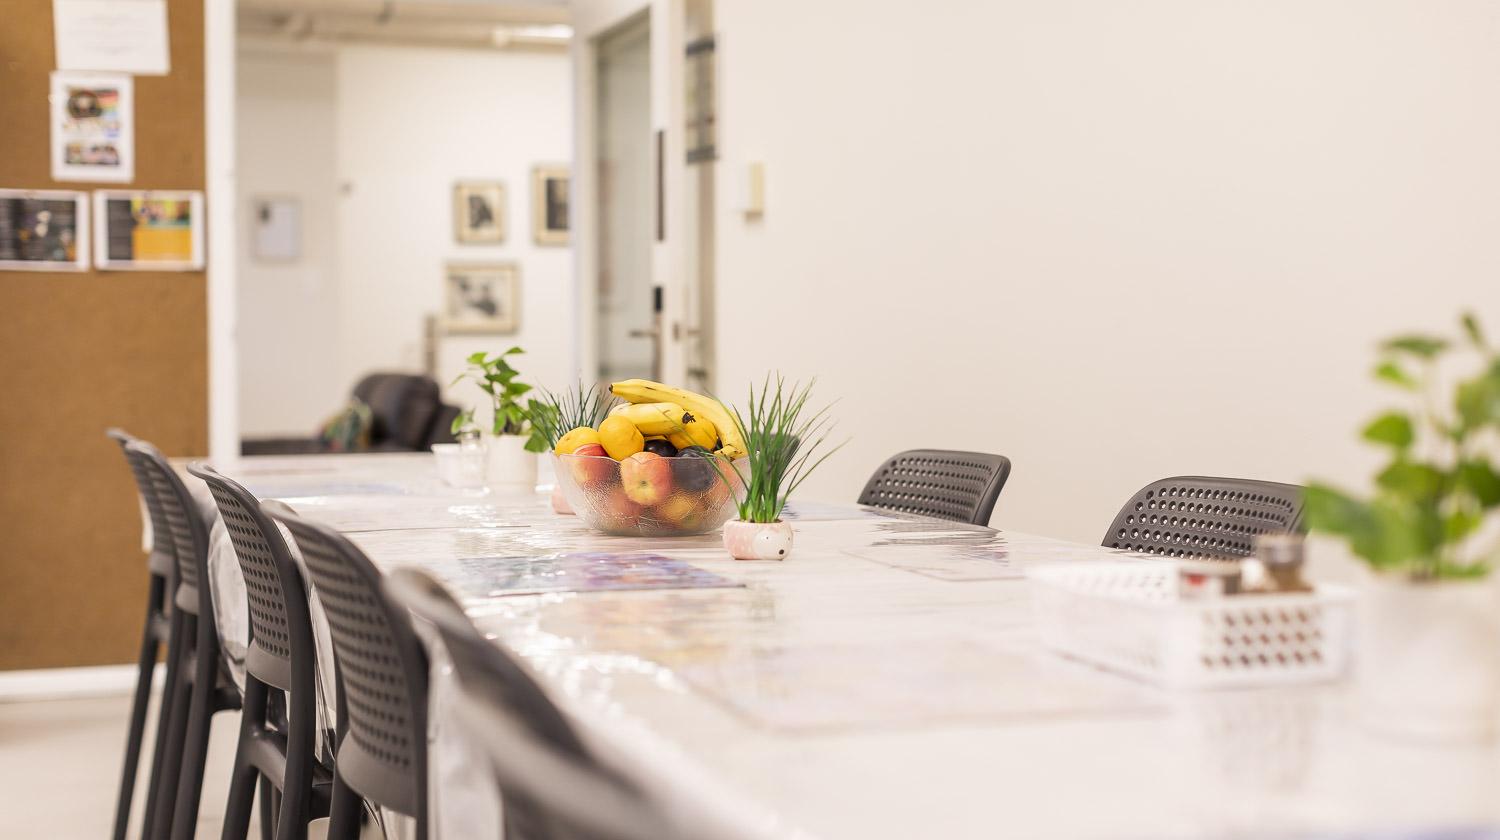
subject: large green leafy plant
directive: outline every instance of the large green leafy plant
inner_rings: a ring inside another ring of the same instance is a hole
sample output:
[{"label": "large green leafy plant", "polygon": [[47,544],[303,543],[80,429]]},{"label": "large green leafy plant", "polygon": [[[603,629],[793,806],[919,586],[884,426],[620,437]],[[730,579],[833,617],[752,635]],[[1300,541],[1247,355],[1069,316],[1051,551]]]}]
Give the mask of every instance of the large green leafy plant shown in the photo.
[{"label": "large green leafy plant", "polygon": [[743,492],[720,467],[720,458],[710,456],[717,472],[734,493],[740,521],[759,523],[777,522],[790,495],[825,459],[842,447],[842,443],[818,455],[833,427],[828,405],[815,411],[807,407],[812,385],[786,384],[779,374],[773,382],[768,375],[758,394],[752,383],[746,413],[730,408],[731,416],[746,444],[747,455],[729,466],[738,474]]},{"label": "large green leafy plant", "polygon": [[[1500,545],[1482,544],[1481,526],[1500,503],[1500,476],[1492,460],[1500,434],[1500,353],[1490,346],[1473,314],[1462,316],[1463,337],[1459,340],[1427,335],[1401,335],[1383,343],[1375,377],[1406,395],[1410,407],[1386,411],[1363,428],[1362,438],[1387,450],[1391,461],[1377,474],[1372,497],[1361,499],[1325,484],[1313,483],[1306,492],[1306,515],[1311,529],[1344,537],[1354,552],[1378,571],[1404,574],[1416,580],[1478,577],[1489,573]],[[1461,354],[1471,365],[1466,375],[1445,389],[1443,362]]]},{"label": "large green leafy plant", "polygon": [[[522,397],[532,390],[532,386],[519,381],[519,372],[507,361],[507,357],[525,353],[521,347],[513,347],[504,352],[493,356],[481,351],[471,354],[466,360],[468,368],[454,380],[454,384],[467,379],[473,382],[490,397],[493,408],[492,433],[496,435],[529,435],[525,447],[528,451],[543,452],[549,447],[544,431],[531,418],[545,415],[549,406],[530,397],[523,402]],[[466,414],[472,419],[472,411]]]}]

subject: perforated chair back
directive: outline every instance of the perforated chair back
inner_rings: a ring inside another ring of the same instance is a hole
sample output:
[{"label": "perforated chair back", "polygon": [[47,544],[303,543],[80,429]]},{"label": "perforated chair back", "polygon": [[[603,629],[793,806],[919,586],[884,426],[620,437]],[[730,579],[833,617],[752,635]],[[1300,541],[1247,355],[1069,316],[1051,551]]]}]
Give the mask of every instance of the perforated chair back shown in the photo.
[{"label": "perforated chair back", "polygon": [[486,695],[492,702],[510,709],[539,737],[578,760],[592,761],[577,733],[525,667],[479,633],[450,594],[433,578],[417,570],[403,569],[387,575],[384,586],[391,597],[437,630],[464,690]]},{"label": "perforated chair back", "polygon": [[151,533],[151,544],[147,562],[150,573],[169,578],[174,573],[175,557],[164,510],[156,498],[150,475],[140,453],[130,451],[129,444],[139,439],[119,428],[106,429],[106,435],[119,445],[130,469],[140,498],[145,510]]},{"label": "perforated chair back", "polygon": [[571,725],[523,666],[480,634],[450,595],[433,578],[414,570],[398,570],[387,577],[385,586],[392,598],[435,628],[452,662],[460,693],[454,707],[466,738],[475,741],[486,751],[504,801],[505,836],[541,840],[665,840],[687,836],[673,829],[665,815],[624,776],[589,754]]},{"label": "perforated chair back", "polygon": [[160,508],[165,527],[162,532],[168,536],[172,545],[177,579],[173,604],[188,614],[212,618],[212,604],[206,583],[207,571],[207,528],[188,489],[161,453],[151,444],[137,440],[126,445],[126,451],[139,459]]},{"label": "perforated chair back", "polygon": [[1301,486],[1246,479],[1193,476],[1179,476],[1155,481],[1134,494],[1116,516],[1102,542],[1104,546],[1172,557],[1214,559],[1236,559],[1252,555],[1256,535],[1271,532],[1303,531]]},{"label": "perforated chair back", "polygon": [[192,464],[187,470],[207,484],[214,498],[225,527],[231,539],[246,587],[251,633],[245,660],[246,670],[265,683],[290,691],[311,690],[312,659],[315,649],[312,638],[310,610],[300,571],[275,523],[262,512],[258,501],[247,489],[204,464]]},{"label": "perforated chair back", "polygon": [[340,740],[334,757],[338,773],[353,790],[365,798],[426,823],[426,719],[427,663],[406,610],[390,601],[381,588],[381,574],[358,548],[337,532],[276,506],[266,505],[261,511],[286,526],[294,538],[328,622],[338,675]]},{"label": "perforated chair back", "polygon": [[1011,469],[1011,461],[1004,456],[973,452],[925,449],[902,452],[890,458],[871,477],[859,497],[858,503],[900,512],[983,525],[987,525]]}]

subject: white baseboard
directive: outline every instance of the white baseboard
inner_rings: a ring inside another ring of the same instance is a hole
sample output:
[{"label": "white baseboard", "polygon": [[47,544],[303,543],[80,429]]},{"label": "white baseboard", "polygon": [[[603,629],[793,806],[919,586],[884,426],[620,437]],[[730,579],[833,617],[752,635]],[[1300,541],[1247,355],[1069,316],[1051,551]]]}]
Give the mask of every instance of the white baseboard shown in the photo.
[{"label": "white baseboard", "polygon": [[[106,666],[0,671],[0,703],[46,700],[56,700],[128,695],[135,690],[138,674],[136,665],[112,665]],[[165,666],[158,663],[153,679],[153,688],[158,690],[164,679]]]}]

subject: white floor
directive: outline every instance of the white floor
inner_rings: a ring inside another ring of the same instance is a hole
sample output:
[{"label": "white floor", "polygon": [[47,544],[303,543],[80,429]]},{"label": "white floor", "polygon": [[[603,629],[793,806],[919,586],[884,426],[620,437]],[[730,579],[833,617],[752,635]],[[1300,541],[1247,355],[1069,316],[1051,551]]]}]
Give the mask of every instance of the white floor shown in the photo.
[{"label": "white floor", "polygon": [[[129,696],[100,698],[0,703],[0,791],[4,791],[0,815],[0,837],[94,840],[111,836],[129,711]],[[215,716],[196,837],[219,838],[238,721],[237,713],[225,712]],[[148,726],[130,836],[138,835],[153,735],[152,727]],[[322,824],[314,824],[313,836],[322,837]],[[260,837],[253,817],[250,838]],[[154,702],[147,720],[155,722],[156,711]]]}]

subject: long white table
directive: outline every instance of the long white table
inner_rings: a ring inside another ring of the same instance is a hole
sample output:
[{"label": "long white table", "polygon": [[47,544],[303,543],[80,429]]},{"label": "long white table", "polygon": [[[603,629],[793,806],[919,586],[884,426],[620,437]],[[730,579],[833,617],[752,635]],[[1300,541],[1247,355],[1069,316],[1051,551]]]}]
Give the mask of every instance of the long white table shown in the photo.
[{"label": "long white table", "polygon": [[[544,494],[453,491],[438,483],[428,455],[252,457],[219,466],[263,498],[275,498],[344,532],[384,569],[416,564],[440,578],[460,597],[480,628],[534,667],[561,706],[599,743],[629,760],[668,794],[710,798],[766,836],[829,838],[1158,837],[1415,835],[1442,829],[1500,833],[1500,750],[1409,746],[1368,733],[1358,724],[1349,685],[1191,694],[1166,692],[1053,656],[1037,643],[1025,570],[1038,565],[1115,556],[1106,549],[947,523],[896,518],[852,506],[793,505],[796,547],[785,562],[743,563],[730,560],[714,535],[674,539],[613,538],[589,532],[577,518],[553,514]],[[564,559],[582,552],[663,556],[624,583],[688,588],[600,589],[619,580],[579,572]]]}]

